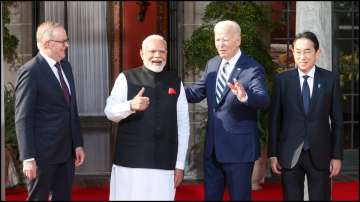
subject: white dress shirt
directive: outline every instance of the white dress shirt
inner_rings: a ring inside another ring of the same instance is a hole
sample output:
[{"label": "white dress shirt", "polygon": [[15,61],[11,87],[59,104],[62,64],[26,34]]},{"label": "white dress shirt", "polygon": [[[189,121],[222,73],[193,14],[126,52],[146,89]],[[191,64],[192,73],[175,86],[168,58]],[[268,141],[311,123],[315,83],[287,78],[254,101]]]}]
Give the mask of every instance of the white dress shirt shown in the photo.
[{"label": "white dress shirt", "polygon": [[309,84],[310,94],[310,98],[311,98],[313,90],[314,78],[315,71],[315,67],[316,66],[312,67],[310,71],[306,74],[303,72],[298,68],[299,75],[300,87],[302,92],[302,88],[304,80],[303,76],[306,75],[310,76],[309,77],[307,80],[308,86]]}]

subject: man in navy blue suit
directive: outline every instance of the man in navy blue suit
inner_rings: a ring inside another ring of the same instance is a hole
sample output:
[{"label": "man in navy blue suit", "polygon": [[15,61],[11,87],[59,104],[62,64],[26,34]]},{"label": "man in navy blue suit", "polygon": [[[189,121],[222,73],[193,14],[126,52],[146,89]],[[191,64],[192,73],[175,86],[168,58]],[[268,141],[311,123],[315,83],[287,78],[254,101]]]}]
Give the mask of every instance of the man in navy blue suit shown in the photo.
[{"label": "man in navy blue suit", "polygon": [[220,21],[214,26],[215,41],[215,45],[219,55],[210,59],[207,63],[205,71],[199,82],[192,86],[186,89],[187,102],[196,103],[207,97],[208,111],[208,121],[206,135],[204,157],[204,168],[205,200],[223,200],[224,186],[227,185],[230,195],[231,200],[251,200],[251,178],[254,161],[258,159],[260,152],[259,134],[257,126],[257,109],[268,107],[270,100],[266,88],[264,70],[260,64],[240,50],[241,38],[241,31],[240,27],[235,21]]},{"label": "man in navy blue suit", "polygon": [[20,158],[23,162],[23,172],[29,181],[28,186],[28,196],[27,200],[38,200],[43,201],[48,200],[50,192],[52,200],[56,201],[60,200],[71,201],[71,193],[74,174],[75,166],[80,166],[85,161],[85,153],[83,147],[83,140],[80,128],[80,121],[78,113],[75,90],[75,84],[70,63],[64,59],[66,50],[69,46],[67,34],[63,26],[58,23],[50,21],[47,21],[38,26],[36,36],[39,53],[19,69],[17,77],[15,93],[16,97],[15,102],[15,120],[17,137],[19,148]]}]

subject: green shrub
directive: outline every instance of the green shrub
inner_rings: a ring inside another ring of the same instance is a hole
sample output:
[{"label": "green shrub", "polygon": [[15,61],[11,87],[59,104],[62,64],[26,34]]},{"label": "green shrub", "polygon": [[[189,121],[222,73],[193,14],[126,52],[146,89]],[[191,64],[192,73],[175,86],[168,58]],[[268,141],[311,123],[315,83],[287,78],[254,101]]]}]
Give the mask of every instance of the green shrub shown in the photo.
[{"label": "green shrub", "polygon": [[14,161],[14,163],[17,173],[19,177],[20,183],[24,183],[24,176],[22,175],[21,168],[21,161],[19,160],[19,156],[17,140],[16,134],[15,123],[15,92],[13,84],[9,83],[7,83],[4,87],[4,94],[5,116],[5,140],[6,148],[9,149],[11,156]]},{"label": "green shrub", "polygon": [[2,13],[3,25],[2,23],[3,29],[3,43],[4,57],[8,63],[14,63],[15,59],[19,58],[18,57],[16,50],[19,41],[16,36],[12,35],[6,25],[10,23],[10,12],[9,8],[12,6],[16,6],[16,2],[12,1],[3,1],[2,4]]}]

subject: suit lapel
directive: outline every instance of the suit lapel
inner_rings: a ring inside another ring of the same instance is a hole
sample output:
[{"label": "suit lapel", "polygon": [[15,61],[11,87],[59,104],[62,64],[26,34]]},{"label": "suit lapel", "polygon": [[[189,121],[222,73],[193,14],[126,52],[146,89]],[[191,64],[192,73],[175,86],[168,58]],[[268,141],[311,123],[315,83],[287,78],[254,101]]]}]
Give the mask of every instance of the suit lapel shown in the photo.
[{"label": "suit lapel", "polygon": [[56,88],[62,93],[61,85],[60,84],[54,73],[49,65],[45,59],[40,54],[38,54],[40,66],[42,68],[41,72],[43,72],[45,76],[44,77],[44,78],[48,78],[50,82],[51,84],[52,82],[53,86],[57,86]]},{"label": "suit lapel", "polygon": [[322,79],[318,70],[318,67],[314,67],[316,68],[315,70],[313,86],[313,90],[312,95],[310,101],[309,114],[314,110],[313,108],[315,107],[319,97],[319,93],[321,89],[322,83]]},{"label": "suit lapel", "polygon": [[70,103],[72,103],[72,93],[75,91],[74,86],[74,82],[72,78],[74,77],[72,77],[71,68],[65,63],[60,61],[61,66],[67,80],[69,84],[70,92],[69,91],[70,95]]},{"label": "suit lapel", "polygon": [[[40,63],[41,71],[43,74],[44,72],[44,78],[48,79],[51,86],[54,86],[54,91],[58,91],[59,94],[62,95],[63,99],[63,103],[66,103],[64,94],[63,93],[61,85],[59,81],[56,77],[54,73],[49,65],[45,59],[44,59],[39,52],[37,57],[39,58],[38,62]],[[71,82],[68,76],[69,75],[65,73],[71,87]],[[63,63],[60,64],[63,65]],[[63,70],[64,72],[66,71],[64,70]]]},{"label": "suit lapel", "polygon": [[216,73],[212,74],[209,73],[209,75],[211,75],[214,77],[210,79],[214,81],[215,82],[211,82],[212,87],[211,85],[212,92],[211,90],[212,95],[212,99],[215,104],[216,107],[218,105],[216,101],[216,91],[217,79],[217,75],[219,71],[222,59],[219,57],[218,56],[218,60],[214,62],[213,68],[215,69],[213,71]]},{"label": "suit lapel", "polygon": [[297,102],[297,104],[304,114],[305,114],[302,96],[301,92],[301,88],[300,83],[298,70],[296,69],[295,68],[292,72],[292,73],[289,80],[289,89],[294,89],[295,95],[296,93],[295,98]]}]

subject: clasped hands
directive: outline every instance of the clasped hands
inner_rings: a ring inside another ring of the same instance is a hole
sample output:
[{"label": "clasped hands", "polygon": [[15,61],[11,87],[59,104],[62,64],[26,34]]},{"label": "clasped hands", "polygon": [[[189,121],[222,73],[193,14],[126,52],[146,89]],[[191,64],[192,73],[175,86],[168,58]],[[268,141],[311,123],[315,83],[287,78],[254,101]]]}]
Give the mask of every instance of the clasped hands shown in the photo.
[{"label": "clasped hands", "polygon": [[130,105],[130,109],[133,111],[143,111],[147,109],[150,103],[150,99],[149,98],[144,96],[144,93],[145,89],[143,86],[141,89],[135,97],[131,100]]}]

